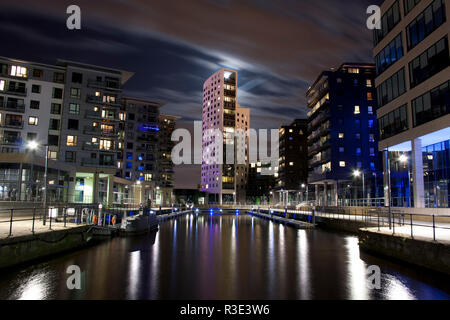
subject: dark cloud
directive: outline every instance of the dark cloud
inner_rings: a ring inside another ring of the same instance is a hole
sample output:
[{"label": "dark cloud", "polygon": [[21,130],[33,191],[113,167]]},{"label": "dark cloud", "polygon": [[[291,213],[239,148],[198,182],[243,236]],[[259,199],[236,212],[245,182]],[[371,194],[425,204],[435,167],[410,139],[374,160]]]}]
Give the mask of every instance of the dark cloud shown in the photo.
[{"label": "dark cloud", "polygon": [[[2,38],[2,48],[0,55],[34,61],[53,63],[57,58],[61,58],[114,67],[132,71],[137,74],[126,84],[126,94],[167,102],[162,111],[182,116],[181,127],[201,118],[202,85],[206,78],[222,66],[234,68],[239,71],[239,102],[242,107],[251,107],[251,123],[254,128],[276,128],[297,118],[306,117],[305,94],[308,87],[323,69],[334,67],[345,61],[371,61],[371,32],[366,29],[366,8],[372,4],[379,4],[382,0],[283,0],[191,0],[187,1],[171,0],[78,0],[82,15],[82,31],[69,31],[66,27],[66,8],[75,2],[63,0],[30,0],[10,1],[0,0],[0,34]],[[180,174],[176,179],[178,183],[186,179]]]}]

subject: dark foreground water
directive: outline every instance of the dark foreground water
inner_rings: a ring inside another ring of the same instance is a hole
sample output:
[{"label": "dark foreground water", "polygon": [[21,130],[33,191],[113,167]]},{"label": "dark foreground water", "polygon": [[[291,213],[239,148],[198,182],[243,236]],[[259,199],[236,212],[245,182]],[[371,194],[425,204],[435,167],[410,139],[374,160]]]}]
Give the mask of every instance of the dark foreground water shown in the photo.
[{"label": "dark foreground water", "polygon": [[[0,299],[7,299],[450,299],[450,280],[446,277],[418,270],[409,266],[402,266],[361,253],[355,236],[316,230],[298,230],[248,216],[228,216],[191,215],[163,224],[158,232],[148,236],[133,238],[119,238],[12,272],[0,274]],[[68,276],[66,269],[72,265],[78,265],[82,271],[82,290],[68,290],[66,283]],[[381,290],[369,290],[366,271],[369,265],[378,265],[382,272]]]}]

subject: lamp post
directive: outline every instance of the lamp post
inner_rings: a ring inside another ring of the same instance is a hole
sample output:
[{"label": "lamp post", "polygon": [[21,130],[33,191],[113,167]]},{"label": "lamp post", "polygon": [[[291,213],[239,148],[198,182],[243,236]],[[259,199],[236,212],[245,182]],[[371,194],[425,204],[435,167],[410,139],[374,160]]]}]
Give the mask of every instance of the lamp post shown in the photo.
[{"label": "lamp post", "polygon": [[409,159],[406,155],[402,154],[399,158],[398,161],[403,164],[406,164],[407,168],[408,176],[408,188],[409,192],[408,197],[408,207],[411,207],[411,190],[410,185],[411,181],[409,163]]},{"label": "lamp post", "polygon": [[360,176],[362,176],[362,184],[363,200],[363,206],[365,206],[365,181],[364,172],[359,170],[355,170],[353,173],[354,176],[358,178]]},{"label": "lamp post", "polygon": [[[46,225],[47,207],[47,194],[48,174],[48,158],[49,148],[48,144],[44,145],[45,147],[45,159],[44,180],[44,185],[43,206],[44,210],[43,223],[44,227]],[[40,145],[35,141],[32,141],[28,142],[27,147],[28,149],[34,151],[38,149]]]}]

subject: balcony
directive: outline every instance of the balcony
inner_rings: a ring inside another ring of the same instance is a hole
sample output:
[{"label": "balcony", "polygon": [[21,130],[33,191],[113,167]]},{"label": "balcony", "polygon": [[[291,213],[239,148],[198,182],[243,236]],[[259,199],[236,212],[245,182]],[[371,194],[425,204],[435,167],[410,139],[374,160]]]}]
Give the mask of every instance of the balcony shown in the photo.
[{"label": "balcony", "polygon": [[23,142],[21,138],[20,137],[8,136],[4,137],[0,138],[0,144],[14,146],[21,146]]},{"label": "balcony", "polygon": [[91,167],[111,168],[116,168],[116,164],[113,162],[107,162],[101,161],[98,159],[87,158],[83,158],[82,161],[82,166]]},{"label": "balcony", "polygon": [[119,135],[117,131],[113,130],[103,130],[99,127],[85,126],[83,132],[85,134],[94,135],[98,135],[108,137],[116,137]]},{"label": "balcony", "polygon": [[325,149],[330,147],[331,146],[329,141],[328,141],[324,143],[320,142],[318,142],[314,144],[308,148],[308,155],[310,156],[315,154]]},{"label": "balcony", "polygon": [[22,89],[7,87],[5,91],[6,94],[11,95],[22,96],[26,96],[27,94],[27,89],[25,88]]},{"label": "balcony", "polygon": [[88,80],[88,86],[94,88],[99,88],[104,89],[121,91],[120,82],[118,81],[104,81]]},{"label": "balcony", "polygon": [[110,117],[104,117],[102,116],[102,112],[98,111],[86,111],[85,116],[85,118],[95,119],[99,120],[108,121],[121,121],[118,116],[118,114],[114,114],[114,116],[113,117],[109,116]]},{"label": "balcony", "polygon": [[23,128],[23,122],[21,121],[10,120],[6,119],[5,124],[2,126],[6,128],[21,129]]},{"label": "balcony", "polygon": [[121,107],[122,106],[121,101],[121,99],[114,99],[114,101],[113,102],[109,101],[104,101],[102,97],[100,97],[92,95],[87,95],[86,100],[86,102],[94,104],[101,104],[111,106]]},{"label": "balcony", "polygon": [[8,101],[9,102],[4,102],[0,101],[0,109],[8,111],[16,112],[20,113],[24,113],[25,111],[25,105],[20,103]]},{"label": "balcony", "polygon": [[99,143],[87,142],[86,141],[83,145],[83,150],[88,151],[93,151],[110,152],[116,152],[116,149],[113,147],[106,149],[101,148]]},{"label": "balcony", "polygon": [[152,136],[138,135],[136,139],[137,141],[144,142],[157,143],[157,139],[156,135]]}]

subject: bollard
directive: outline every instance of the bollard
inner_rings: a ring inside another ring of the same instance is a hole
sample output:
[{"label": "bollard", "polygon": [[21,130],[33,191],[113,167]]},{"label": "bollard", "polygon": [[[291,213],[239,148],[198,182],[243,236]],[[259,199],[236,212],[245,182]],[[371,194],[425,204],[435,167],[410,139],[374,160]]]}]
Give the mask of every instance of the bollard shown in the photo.
[{"label": "bollard", "polygon": [[410,218],[411,232],[411,238],[414,239],[413,234],[413,223],[412,214],[410,214]]},{"label": "bollard", "polygon": [[13,217],[13,213],[14,209],[11,209],[10,222],[10,226],[9,237],[13,236],[12,235],[12,231]]},{"label": "bollard", "polygon": [[435,216],[434,213],[432,217],[433,221],[433,241],[436,241],[435,225]]},{"label": "bollard", "polygon": [[35,208],[34,206],[33,211],[33,215],[32,228],[32,232],[34,235],[35,223],[36,207]]}]

